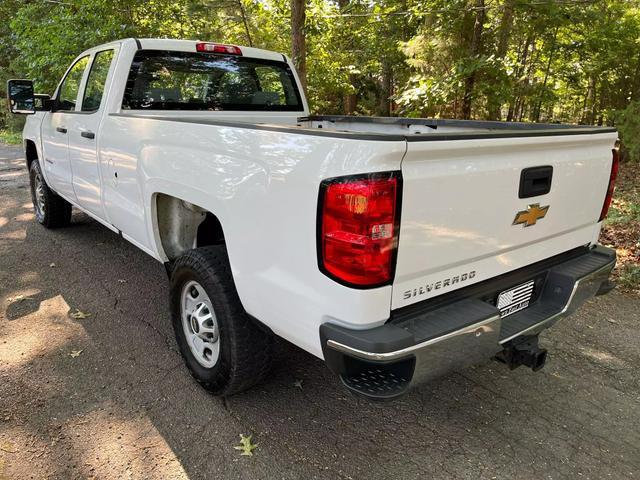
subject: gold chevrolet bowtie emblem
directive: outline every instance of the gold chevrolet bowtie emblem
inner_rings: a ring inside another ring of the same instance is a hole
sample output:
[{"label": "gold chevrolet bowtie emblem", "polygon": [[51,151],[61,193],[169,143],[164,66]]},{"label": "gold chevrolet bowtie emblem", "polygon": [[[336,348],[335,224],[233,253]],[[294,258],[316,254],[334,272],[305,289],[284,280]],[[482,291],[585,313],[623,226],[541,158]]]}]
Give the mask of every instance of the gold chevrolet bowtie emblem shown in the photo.
[{"label": "gold chevrolet bowtie emblem", "polygon": [[528,206],[527,210],[520,211],[517,213],[513,222],[513,225],[517,225],[524,224],[525,228],[536,224],[538,220],[543,218],[546,216],[549,206],[540,207],[540,204],[533,204]]}]

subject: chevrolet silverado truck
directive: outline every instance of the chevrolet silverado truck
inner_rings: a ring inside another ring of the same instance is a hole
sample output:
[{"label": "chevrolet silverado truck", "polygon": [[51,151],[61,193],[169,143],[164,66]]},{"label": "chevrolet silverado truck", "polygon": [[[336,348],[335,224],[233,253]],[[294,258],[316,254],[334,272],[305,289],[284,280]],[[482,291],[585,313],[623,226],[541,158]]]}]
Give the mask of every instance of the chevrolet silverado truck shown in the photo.
[{"label": "chevrolet silverado truck", "polygon": [[74,206],[165,265],[170,281],[170,310],[177,343],[191,373],[205,388],[218,395],[230,395],[256,384],[268,371],[276,337],[281,337],[325,361],[351,392],[376,400],[401,396],[414,385],[493,358],[513,369],[523,364],[537,371],[545,362],[547,351],[538,344],[539,334],[573,312],[589,298],[612,290],[609,276],[616,259],[615,252],[596,243],[612,197],[618,166],[615,128],[603,127],[432,119],[312,116],[293,64],[286,55],[248,47],[197,41],[127,39],[92,48],[74,59],[52,96],[35,94],[31,80],[11,80],[8,85],[9,106],[13,113],[29,114],[22,134],[36,221],[49,229],[68,226]]}]

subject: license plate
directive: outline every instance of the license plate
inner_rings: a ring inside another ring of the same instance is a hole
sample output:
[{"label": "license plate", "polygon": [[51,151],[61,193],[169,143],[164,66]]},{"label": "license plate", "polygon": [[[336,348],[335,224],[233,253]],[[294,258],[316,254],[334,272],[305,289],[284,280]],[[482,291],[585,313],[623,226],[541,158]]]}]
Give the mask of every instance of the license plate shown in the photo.
[{"label": "license plate", "polygon": [[530,303],[534,287],[534,281],[532,280],[525,283],[500,293],[497,300],[497,308],[500,310],[502,318],[509,316],[528,307]]}]

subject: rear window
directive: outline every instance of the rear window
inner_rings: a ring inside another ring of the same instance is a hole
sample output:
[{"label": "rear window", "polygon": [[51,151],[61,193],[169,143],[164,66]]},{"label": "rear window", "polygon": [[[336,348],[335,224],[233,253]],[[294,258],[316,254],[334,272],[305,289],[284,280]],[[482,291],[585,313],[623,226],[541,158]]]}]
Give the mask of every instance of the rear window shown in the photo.
[{"label": "rear window", "polygon": [[286,63],[235,56],[215,54],[149,50],[140,50],[135,55],[130,71],[123,100],[123,109],[220,111],[227,110],[272,111],[303,111],[302,101],[291,70]]}]

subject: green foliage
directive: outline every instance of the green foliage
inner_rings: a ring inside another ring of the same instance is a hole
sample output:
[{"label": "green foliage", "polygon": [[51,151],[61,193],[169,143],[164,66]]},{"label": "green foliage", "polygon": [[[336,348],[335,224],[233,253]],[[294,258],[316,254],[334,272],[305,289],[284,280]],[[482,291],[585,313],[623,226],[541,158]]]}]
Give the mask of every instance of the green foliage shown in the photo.
[{"label": "green foliage", "polygon": [[[407,84],[401,87],[397,98],[402,112],[409,114],[444,116],[460,116],[466,82],[473,77],[475,81],[471,92],[473,117],[487,119],[587,123],[612,123],[610,111],[625,107],[631,97],[640,97],[640,15],[636,2],[606,0],[597,2],[504,0],[496,2],[479,2],[485,7],[470,9],[472,2],[458,0],[444,3],[425,1],[434,9],[412,38],[401,46],[414,73]],[[482,21],[481,45],[474,55],[469,38],[474,21]]]},{"label": "green foliage", "polygon": [[240,433],[240,444],[232,448],[241,451],[240,455],[245,456],[253,456],[253,450],[257,448],[257,444],[252,443],[252,435],[246,436]]},{"label": "green foliage", "polygon": [[619,282],[623,288],[634,290],[640,288],[640,265],[634,264],[626,264],[621,270],[619,274]]},{"label": "green foliage", "polygon": [[616,116],[616,122],[622,143],[624,147],[624,155],[633,161],[640,162],[640,101],[632,101],[626,108],[618,112]]},{"label": "green foliage", "polygon": [[0,143],[10,144],[11,145],[18,145],[22,143],[22,137],[20,131],[14,131],[7,129],[0,129]]},{"label": "green foliage", "polygon": [[[622,224],[626,224],[633,221],[640,222],[640,204],[620,198],[616,198],[616,200],[612,206],[607,217],[606,222],[609,225]],[[620,196],[618,191],[618,197]]]},{"label": "green foliage", "polygon": [[[640,92],[640,0],[307,0],[306,32],[309,101],[314,112],[447,117],[467,116],[482,119],[610,124],[617,121],[631,157],[640,158],[638,127]],[[34,78],[38,92],[52,93],[71,61],[86,48],[123,37],[200,38],[287,52],[291,49],[290,0],[31,0],[4,0],[0,4],[0,16],[11,20],[0,24],[0,83],[11,77]],[[3,112],[0,116],[0,125],[15,127]]]}]

